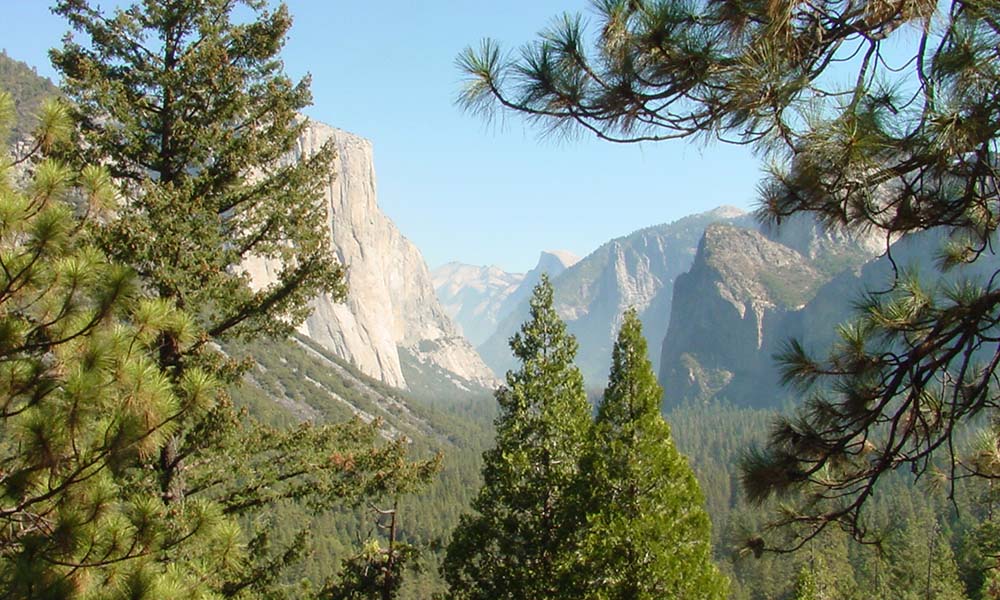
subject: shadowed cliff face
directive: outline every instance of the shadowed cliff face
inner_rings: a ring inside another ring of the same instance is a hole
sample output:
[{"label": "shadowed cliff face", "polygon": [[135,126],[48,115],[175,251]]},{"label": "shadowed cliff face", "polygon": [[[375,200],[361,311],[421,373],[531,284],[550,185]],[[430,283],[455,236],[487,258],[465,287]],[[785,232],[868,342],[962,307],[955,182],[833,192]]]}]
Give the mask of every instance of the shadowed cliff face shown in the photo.
[{"label": "shadowed cliff face", "polygon": [[779,371],[774,357],[791,337],[823,349],[832,343],[836,325],[850,315],[850,306],[863,288],[858,275],[861,265],[873,258],[886,243],[875,236],[826,231],[807,218],[799,218],[777,230],[760,231],[713,224],[705,232],[690,271],[679,277],[674,288],[673,308],[661,355],[660,380],[665,389],[664,405],[668,407],[690,402],[725,400],[741,406],[774,407],[789,399],[789,392],[779,386]]},{"label": "shadowed cliff face", "polygon": [[763,390],[776,388],[777,377],[770,363],[774,348],[773,331],[782,328],[785,317],[808,300],[822,282],[821,274],[797,251],[767,239],[758,231],[714,224],[706,230],[690,271],[679,277],[674,288],[673,314],[663,343],[660,380],[665,389],[665,403],[671,405],[687,400],[705,400],[714,396],[723,396],[737,404],[771,404],[756,397]]},{"label": "shadowed cliff face", "polygon": [[[313,313],[300,328],[301,332],[336,355],[349,361],[365,374],[395,387],[407,388],[400,362],[400,350],[404,348],[409,359],[430,366],[453,377],[455,384],[492,387],[497,381],[470,344],[462,337],[437,300],[428,270],[419,251],[378,208],[372,146],[368,140],[313,121],[299,141],[297,156],[307,156],[315,152],[328,140],[333,139],[337,150],[337,157],[323,196],[328,206],[328,224],[335,253],[349,268],[347,280],[349,288],[347,301],[339,304],[325,296],[315,299]],[[262,261],[250,261],[246,266],[256,285],[264,285],[271,281],[271,266]]]},{"label": "shadowed cliff face", "polygon": [[[726,207],[684,218],[672,223],[646,228],[610,241],[556,276],[550,271],[553,281],[556,309],[580,343],[576,363],[581,368],[589,388],[600,388],[606,385],[613,343],[624,311],[633,306],[643,320],[643,331],[650,343],[651,359],[658,365],[660,345],[667,328],[675,279],[690,267],[699,240],[707,225],[719,221],[752,224],[750,217],[737,209]],[[498,374],[514,366],[507,341],[527,318],[527,300],[521,299],[506,318],[500,320],[495,333],[478,348],[484,359]]]}]

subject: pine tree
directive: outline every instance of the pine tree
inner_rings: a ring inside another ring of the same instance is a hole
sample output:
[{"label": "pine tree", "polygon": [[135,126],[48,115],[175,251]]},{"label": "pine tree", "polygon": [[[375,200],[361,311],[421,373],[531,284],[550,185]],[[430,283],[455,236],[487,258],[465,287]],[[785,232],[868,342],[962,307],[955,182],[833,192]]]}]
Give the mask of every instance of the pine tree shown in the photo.
[{"label": "pine tree", "polygon": [[686,458],[677,451],[660,410],[663,391],[657,383],[647,353],[637,312],[627,310],[613,352],[609,383],[599,407],[591,443],[581,467],[579,486],[587,514],[580,550],[581,563],[576,572],[582,579],[580,597],[603,599],[721,599],[727,596],[728,583],[712,562],[710,524],[700,489]]},{"label": "pine tree", "polygon": [[[250,14],[246,23],[232,22],[236,2],[180,0],[140,2],[107,16],[84,0],[58,2],[53,10],[87,38],[84,45],[68,36],[63,48],[51,51],[54,66],[63,74],[63,90],[72,104],[80,141],[66,157],[106,165],[127,201],[99,231],[98,239],[110,257],[133,268],[153,293],[199,316],[202,341],[183,353],[172,335],[160,339],[160,368],[176,380],[189,365],[196,364],[234,382],[242,366],[211,350],[206,342],[223,340],[227,336],[284,335],[309,314],[308,300],[322,292],[342,294],[342,271],[332,257],[319,191],[329,175],[331,147],[295,163],[288,158],[306,123],[296,113],[310,102],[307,80],[295,85],[284,73],[277,55],[292,22],[285,7],[269,12],[260,1],[243,2]],[[165,501],[179,501],[186,492],[184,461],[197,455],[213,437],[180,433],[162,448],[158,466]],[[254,291],[241,264],[250,257],[271,260],[280,267],[274,285]],[[185,422],[187,431],[216,431],[232,420],[222,406],[211,423]]]},{"label": "pine tree", "polygon": [[[103,243],[112,256],[135,269],[155,293],[184,307],[196,308],[205,332],[213,338],[236,334],[287,333],[309,314],[308,301],[321,292],[343,294],[342,270],[331,253],[321,189],[329,179],[333,150],[329,145],[313,156],[289,159],[307,123],[298,112],[311,102],[308,79],[294,83],[283,72],[279,54],[292,21],[284,4],[270,12],[260,0],[164,0],[140,2],[107,15],[84,0],[59,1],[53,9],[86,38],[82,44],[69,36],[62,48],[51,51],[53,63],[63,77],[63,91],[73,104],[83,150],[72,155],[106,165],[128,199],[104,232]],[[254,292],[239,266],[250,256],[273,260],[278,268],[276,283]],[[174,367],[181,359],[168,344],[163,350],[166,366]],[[246,22],[234,22],[232,13],[240,3],[247,9]]]},{"label": "pine tree", "polygon": [[474,514],[463,516],[450,541],[442,570],[454,598],[507,599],[576,597],[576,592],[565,583],[574,561],[574,540],[582,518],[569,499],[590,424],[590,415],[581,374],[572,363],[577,346],[553,308],[553,291],[547,277],[543,277],[530,300],[530,318],[509,343],[522,368],[507,373],[506,384],[495,393],[501,414],[496,418],[496,446],[484,454],[484,485],[473,504]]},{"label": "pine tree", "polygon": [[[53,12],[66,18],[77,34],[51,53],[72,111],[78,143],[50,151],[73,164],[104,164],[122,200],[116,210],[91,227],[95,241],[110,258],[132,268],[146,291],[175,309],[189,312],[194,320],[191,344],[166,329],[156,340],[158,368],[176,390],[192,375],[203,372],[233,387],[253,361],[217,351],[227,340],[286,335],[309,314],[309,300],[321,293],[344,296],[343,269],[332,256],[321,189],[329,182],[333,148],[330,144],[312,156],[295,156],[296,141],[308,123],[298,112],[310,102],[308,79],[295,83],[284,74],[279,55],[292,21],[284,4],[272,9],[262,0],[143,0],[107,13],[88,0],[57,1]],[[221,385],[207,410],[174,414],[172,433],[154,456],[145,456],[147,471],[166,510],[183,513],[188,505],[207,502],[220,514],[241,518],[248,559],[208,578],[214,591],[225,596],[282,594],[284,569],[307,554],[307,524],[287,546],[274,548],[268,509],[279,501],[294,500],[318,512],[372,494],[393,493],[432,476],[438,460],[408,462],[405,441],[384,443],[376,424],[304,425],[289,429],[273,429],[240,414]],[[274,284],[254,290],[243,266],[247,259],[266,260],[276,269]],[[190,548],[175,546],[170,561],[183,561]]]},{"label": "pine tree", "polygon": [[[211,407],[218,382],[206,372],[191,368],[175,386],[156,366],[157,339],[166,333],[175,336],[183,348],[194,342],[194,320],[167,301],[144,297],[133,271],[110,261],[91,241],[86,225],[114,207],[115,193],[106,170],[90,166],[78,170],[28,154],[14,161],[0,156],[0,465],[0,587],[5,598],[86,598],[93,597],[151,599],[201,596],[212,588],[213,574],[235,566],[243,557],[237,524],[209,501],[197,500],[174,512],[160,504],[143,464],[176,429],[177,414],[203,413]],[[34,138],[39,149],[64,141],[69,126],[66,108],[53,100],[43,107]],[[10,96],[0,91],[0,139],[4,139],[14,110]],[[172,547],[184,545],[184,558],[168,565],[163,560]]]},{"label": "pine tree", "polygon": [[902,600],[962,600],[966,598],[964,587],[959,579],[957,565],[948,539],[941,531],[935,516],[927,508],[921,508],[901,521],[888,545],[892,597]]},{"label": "pine tree", "polygon": [[782,517],[806,538],[833,523],[850,529],[858,537],[866,536],[864,509],[882,477],[894,468],[924,472],[943,454],[961,476],[952,436],[962,423],[983,412],[995,419],[1000,401],[995,381],[1000,355],[993,333],[1000,309],[993,241],[1000,226],[997,161],[1000,110],[1000,4],[992,0],[955,1],[681,2],[674,0],[604,0],[594,3],[597,23],[589,29],[580,16],[564,15],[512,58],[490,40],[458,57],[467,78],[459,101],[471,111],[513,110],[551,131],[587,134],[622,143],[702,137],[750,145],[767,159],[770,171],[760,188],[760,219],[775,225],[798,213],[810,213],[827,226],[866,230],[884,236],[887,244],[904,235],[934,229],[941,234],[940,268],[974,265],[949,286],[928,287],[902,274],[860,302],[859,322],[841,329],[843,341],[826,357],[814,357],[794,343],[782,357],[787,381],[809,398],[801,414],[778,425],[766,450],[747,457],[744,485],[754,501],[808,488],[808,501]]}]

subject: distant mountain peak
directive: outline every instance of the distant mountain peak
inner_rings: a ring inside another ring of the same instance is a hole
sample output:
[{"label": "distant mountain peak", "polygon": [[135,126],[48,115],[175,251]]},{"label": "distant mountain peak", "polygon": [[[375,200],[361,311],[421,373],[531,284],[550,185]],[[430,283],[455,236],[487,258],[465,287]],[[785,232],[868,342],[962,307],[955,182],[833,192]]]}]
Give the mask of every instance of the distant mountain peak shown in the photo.
[{"label": "distant mountain peak", "polygon": [[527,293],[534,282],[532,274],[547,270],[553,282],[557,310],[579,342],[577,363],[590,387],[603,386],[622,313],[629,307],[639,310],[645,334],[650,341],[651,360],[658,365],[660,344],[668,326],[674,279],[689,269],[705,227],[716,221],[735,221],[739,224],[753,224],[744,212],[732,207],[721,207],[710,212],[684,217],[673,222],[643,228],[610,240],[580,260],[570,255],[572,263],[569,267],[552,252],[542,252],[539,266],[526,276],[520,294],[509,297],[519,301],[498,324],[492,336],[476,348],[495,373],[503,373],[513,365],[507,341],[528,315]]},{"label": "distant mountain peak", "polygon": [[547,270],[554,267],[560,272],[570,267],[579,262],[580,257],[569,251],[565,250],[543,250],[540,254],[535,270]]},{"label": "distant mountain peak", "polygon": [[708,216],[723,219],[731,219],[743,216],[747,214],[747,212],[734,206],[728,205],[723,205],[704,213]]}]

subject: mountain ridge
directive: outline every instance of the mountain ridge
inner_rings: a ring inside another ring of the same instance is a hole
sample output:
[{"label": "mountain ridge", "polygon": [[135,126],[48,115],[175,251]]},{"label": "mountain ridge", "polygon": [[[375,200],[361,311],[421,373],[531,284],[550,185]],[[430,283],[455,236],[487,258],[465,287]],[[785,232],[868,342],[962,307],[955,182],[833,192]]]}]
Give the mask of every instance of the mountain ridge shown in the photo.
[{"label": "mountain ridge", "polygon": [[[471,346],[460,334],[436,298],[428,269],[419,251],[378,207],[372,142],[357,135],[311,120],[295,148],[293,159],[311,155],[329,140],[335,144],[337,156],[323,193],[323,200],[328,206],[327,222],[333,247],[338,259],[348,267],[346,300],[340,304],[325,295],[313,300],[313,311],[298,331],[358,367],[364,373],[401,390],[408,387],[400,362],[400,350],[404,349],[419,361],[437,365],[471,387],[491,388],[497,381]],[[256,286],[270,283],[274,265],[253,258],[244,265]]]},{"label": "mountain ridge", "polygon": [[[577,362],[590,388],[604,387],[613,343],[623,312],[630,307],[638,309],[654,364],[658,364],[660,347],[669,316],[674,279],[689,267],[701,234],[709,223],[719,220],[734,220],[741,223],[752,223],[750,215],[730,205],[670,222],[643,228],[608,241],[552,279],[555,295],[555,307],[579,342]],[[477,347],[484,360],[498,375],[514,366],[507,342],[527,317],[528,310],[526,297],[503,319],[488,340]]]}]

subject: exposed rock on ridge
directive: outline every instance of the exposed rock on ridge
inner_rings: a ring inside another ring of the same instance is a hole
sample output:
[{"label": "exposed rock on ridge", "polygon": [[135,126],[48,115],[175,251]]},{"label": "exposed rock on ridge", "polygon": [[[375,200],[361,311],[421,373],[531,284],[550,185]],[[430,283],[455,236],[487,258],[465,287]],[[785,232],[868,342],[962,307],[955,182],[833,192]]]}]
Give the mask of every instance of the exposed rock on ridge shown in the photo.
[{"label": "exposed rock on ridge", "polygon": [[[367,375],[398,388],[408,387],[400,365],[400,350],[404,349],[419,362],[433,365],[455,375],[457,385],[463,381],[475,385],[490,387],[497,381],[472,347],[460,334],[436,298],[428,269],[419,251],[378,208],[372,146],[367,139],[312,121],[297,144],[296,157],[311,155],[332,138],[338,151],[333,170],[323,197],[328,204],[328,222],[332,243],[338,258],[348,266],[348,299],[343,303],[334,303],[327,295],[314,300],[314,312],[302,325],[300,331],[338,356],[347,360]],[[253,260],[246,267],[257,284],[268,283],[270,276],[269,265]]]},{"label": "exposed rock on ridge", "polygon": [[775,350],[773,334],[787,314],[808,300],[822,282],[823,276],[798,252],[768,239],[757,231],[725,225],[713,225],[707,228],[690,271],[679,277],[674,288],[673,312],[663,344],[660,377],[665,390],[665,402],[671,405],[683,400],[706,399],[720,394],[737,403],[742,403],[743,395],[754,395],[777,386],[776,372],[771,368],[771,356]]},{"label": "exposed rock on ridge", "polygon": [[[707,225],[719,221],[752,224],[751,218],[739,209],[724,207],[709,212],[684,218],[672,223],[646,228],[606,243],[553,280],[556,308],[580,343],[576,362],[590,387],[601,387],[606,383],[612,347],[624,310],[632,306],[638,310],[650,346],[652,364],[658,364],[660,346],[668,324],[675,278],[690,268],[699,240]],[[517,307],[499,325],[495,334],[478,348],[485,361],[499,374],[514,366],[506,342],[528,316],[527,298],[522,298]]]},{"label": "exposed rock on ridge", "polygon": [[669,326],[663,344],[659,378],[666,391],[664,402],[669,406],[693,401],[704,402],[719,398],[743,406],[778,406],[788,395],[779,384],[779,372],[774,356],[781,352],[789,337],[829,345],[836,325],[848,314],[857,281],[856,268],[876,255],[884,243],[875,236],[858,236],[839,231],[826,231],[805,214],[775,230],[758,231],[714,224],[706,230],[691,269],[677,280]]}]

